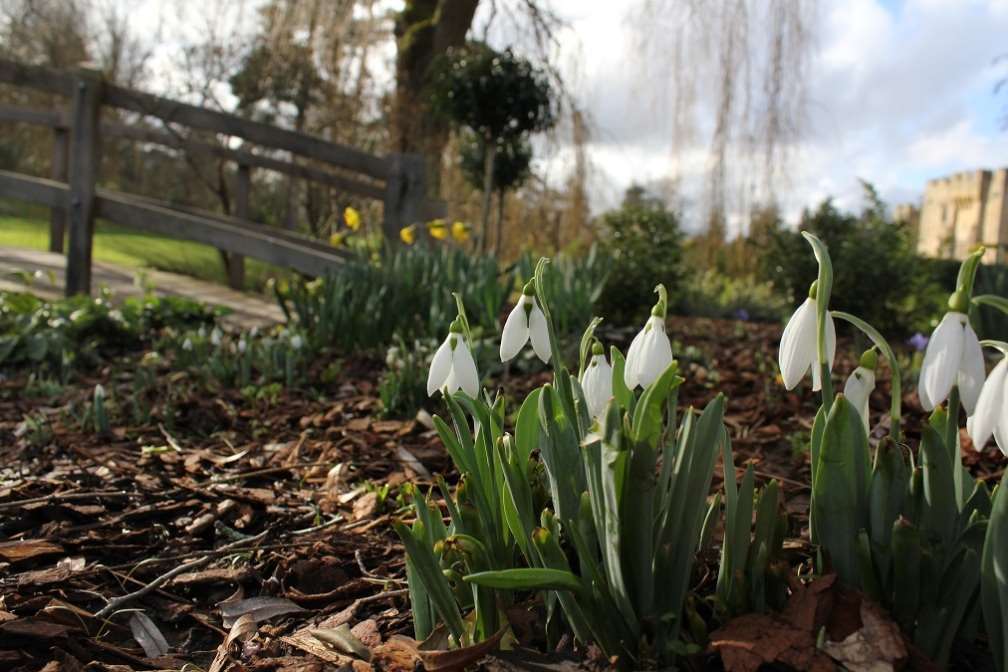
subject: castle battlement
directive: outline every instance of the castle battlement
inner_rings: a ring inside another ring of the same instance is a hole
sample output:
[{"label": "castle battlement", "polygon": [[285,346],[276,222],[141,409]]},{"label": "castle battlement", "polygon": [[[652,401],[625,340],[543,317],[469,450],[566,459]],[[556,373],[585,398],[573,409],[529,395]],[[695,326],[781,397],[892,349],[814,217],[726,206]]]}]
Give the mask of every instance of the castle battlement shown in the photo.
[{"label": "castle battlement", "polygon": [[[961,172],[927,181],[919,215],[918,253],[933,257],[962,259],[978,244],[982,243],[989,248],[983,261],[1005,263],[1008,259],[1008,167],[992,170],[981,169]],[[910,213],[906,206],[899,206],[901,213]]]}]

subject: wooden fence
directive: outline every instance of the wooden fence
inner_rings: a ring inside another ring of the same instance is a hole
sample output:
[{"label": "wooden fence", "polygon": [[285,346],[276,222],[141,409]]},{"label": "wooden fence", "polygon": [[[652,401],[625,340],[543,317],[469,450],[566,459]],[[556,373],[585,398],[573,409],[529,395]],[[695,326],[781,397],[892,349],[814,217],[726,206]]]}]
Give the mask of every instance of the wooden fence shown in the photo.
[{"label": "wooden fence", "polygon": [[[383,233],[394,242],[401,227],[443,215],[443,204],[428,200],[424,163],[420,156],[405,154],[378,156],[312,136],[239,117],[115,86],[92,70],[59,71],[0,59],[0,82],[69,98],[67,109],[42,110],[0,106],[0,122],[28,123],[53,129],[51,180],[0,170],[0,196],[45,205],[51,209],[50,250],[62,252],[64,235],[68,233],[66,294],[90,293],[94,219],[100,217],[126,226],[212,245],[229,254],[229,284],[240,288],[244,281],[244,256],[250,256],[311,275],[321,275],[344,259],[343,253],[318,240],[250,221],[249,208],[252,169],[263,169],[334,187],[383,202]],[[223,159],[237,164],[234,217],[183,207],[140,196],[105,190],[97,185],[103,137],[163,145],[193,155]],[[101,120],[101,107],[112,107],[161,121],[166,130]],[[220,144],[190,139],[173,130],[177,126],[241,138],[244,142],[237,150]],[[282,150],[327,166],[307,165],[254,151],[252,145],[269,150]]]}]

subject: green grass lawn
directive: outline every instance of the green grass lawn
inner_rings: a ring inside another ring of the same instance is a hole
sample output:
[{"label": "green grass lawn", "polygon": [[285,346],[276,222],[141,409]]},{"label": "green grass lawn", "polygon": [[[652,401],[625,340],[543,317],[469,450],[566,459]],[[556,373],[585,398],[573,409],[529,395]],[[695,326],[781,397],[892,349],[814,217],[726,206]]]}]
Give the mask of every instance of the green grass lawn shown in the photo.
[{"label": "green grass lawn", "polygon": [[[129,229],[100,220],[96,224],[93,256],[97,260],[135,268],[146,267],[183,274],[219,283],[227,283],[223,264],[216,249],[199,243],[168,238]],[[19,207],[10,215],[11,208],[0,209],[0,246],[18,247],[48,250],[49,224],[48,212],[44,209]],[[285,274],[284,270],[254,259],[246,259],[246,289],[261,291],[269,278]]]}]

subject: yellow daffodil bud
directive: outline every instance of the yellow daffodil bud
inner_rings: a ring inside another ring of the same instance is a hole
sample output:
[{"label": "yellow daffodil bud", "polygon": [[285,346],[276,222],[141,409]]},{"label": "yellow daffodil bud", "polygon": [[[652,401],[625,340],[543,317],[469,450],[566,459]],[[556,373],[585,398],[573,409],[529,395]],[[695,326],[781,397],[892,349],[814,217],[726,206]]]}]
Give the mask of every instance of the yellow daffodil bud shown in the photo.
[{"label": "yellow daffodil bud", "polygon": [[432,237],[438,240],[444,240],[448,234],[446,223],[441,219],[435,219],[427,224],[428,230]]},{"label": "yellow daffodil bud", "polygon": [[458,242],[465,242],[469,239],[470,231],[469,225],[460,221],[456,221],[452,225],[451,230],[452,238]]},{"label": "yellow daffodil bud", "polygon": [[415,242],[416,226],[415,224],[402,228],[400,231],[400,238],[404,244],[411,245]]},{"label": "yellow daffodil bud", "polygon": [[343,246],[345,242],[346,234],[337,232],[331,235],[329,241],[332,246],[338,248]]},{"label": "yellow daffodil bud", "polygon": [[347,227],[352,231],[357,231],[361,225],[360,213],[355,209],[349,206],[344,209],[344,220]]}]

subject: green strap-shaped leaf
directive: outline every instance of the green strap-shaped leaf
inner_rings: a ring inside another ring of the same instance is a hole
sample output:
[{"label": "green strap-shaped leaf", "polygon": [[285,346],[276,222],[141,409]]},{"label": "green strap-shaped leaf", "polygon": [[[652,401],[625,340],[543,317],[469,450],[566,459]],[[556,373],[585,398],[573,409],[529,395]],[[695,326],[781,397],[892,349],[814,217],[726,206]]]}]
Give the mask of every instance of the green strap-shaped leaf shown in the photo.
[{"label": "green strap-shaped leaf", "polygon": [[516,568],[512,569],[481,572],[468,575],[462,578],[466,582],[497,589],[512,590],[564,590],[577,593],[581,591],[581,583],[577,576],[568,571],[545,568]]},{"label": "green strap-shaped leaf", "polygon": [[942,439],[932,426],[926,424],[922,431],[922,438],[920,446],[926,514],[924,528],[929,529],[941,537],[946,548],[950,548],[956,532],[956,526],[958,518],[953,469],[948,453],[944,447]]},{"label": "green strap-shaped leaf", "polygon": [[817,470],[813,487],[813,504],[818,541],[829,553],[833,566],[842,582],[855,587],[861,582],[856,550],[857,535],[867,524],[866,469],[867,439],[860,416],[843,395],[837,395],[825,423]]},{"label": "green strap-shaped leaf", "polygon": [[1008,497],[1005,486],[1008,481],[1008,476],[1003,476],[1001,483],[995,493],[982,556],[981,583],[981,598],[986,632],[990,642],[990,646],[997,670],[1003,672],[1008,668]]},{"label": "green strap-shaped leaf", "polygon": [[[417,576],[422,583],[435,610],[457,642],[462,643],[465,630],[461,614],[447,579],[441,571],[440,565],[431,548],[422,541],[425,534],[424,529],[411,530],[397,521],[394,526],[414,566]],[[413,526],[423,528],[422,524]]]}]

